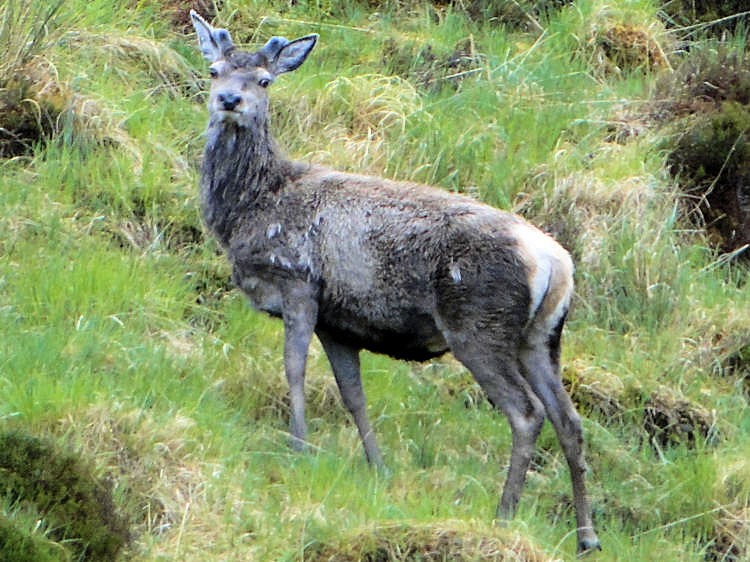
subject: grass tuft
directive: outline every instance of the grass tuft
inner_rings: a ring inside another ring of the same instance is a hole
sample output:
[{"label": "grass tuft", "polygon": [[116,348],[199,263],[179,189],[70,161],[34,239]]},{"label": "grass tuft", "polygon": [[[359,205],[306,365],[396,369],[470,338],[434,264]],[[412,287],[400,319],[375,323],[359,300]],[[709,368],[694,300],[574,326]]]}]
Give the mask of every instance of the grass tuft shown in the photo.
[{"label": "grass tuft", "polygon": [[432,524],[403,522],[372,525],[349,532],[328,544],[315,542],[305,550],[305,559],[317,562],[341,562],[371,560],[383,560],[403,562],[417,560],[445,560],[468,561],[475,560],[500,561],[539,562],[550,559],[534,545],[515,533],[479,526],[470,525],[466,522],[448,520]]},{"label": "grass tuft", "polygon": [[0,513],[0,557],[5,560],[16,562],[67,562],[71,560],[71,554],[61,545],[45,538],[36,532],[19,528],[16,524],[20,518],[17,513],[11,518]]}]

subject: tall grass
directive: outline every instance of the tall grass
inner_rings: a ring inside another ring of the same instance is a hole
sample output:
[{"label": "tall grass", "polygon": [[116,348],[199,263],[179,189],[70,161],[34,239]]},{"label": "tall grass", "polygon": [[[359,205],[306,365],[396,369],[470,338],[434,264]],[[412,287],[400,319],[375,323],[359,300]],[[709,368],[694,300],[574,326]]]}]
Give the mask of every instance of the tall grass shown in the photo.
[{"label": "tall grass", "polygon": [[[390,470],[377,472],[365,464],[355,428],[341,404],[324,353],[316,342],[311,349],[307,380],[311,449],[303,456],[288,449],[286,388],[281,357],[281,325],[250,309],[229,283],[229,268],[199,223],[197,183],[205,114],[200,87],[207,69],[167,0],[117,3],[73,0],[59,4],[44,27],[45,7],[13,1],[1,8],[0,53],[21,46],[45,57],[76,121],[39,140],[20,158],[0,160],[0,429],[42,437],[79,456],[100,480],[111,482],[113,503],[132,533],[121,557],[139,560],[206,560],[401,559],[432,553],[447,559],[489,559],[503,548],[530,559],[573,559],[575,547],[568,472],[551,427],[544,427],[516,520],[501,528],[490,525],[510,452],[510,431],[467,374],[450,356],[419,366],[365,353],[361,359],[369,410]],[[710,248],[709,239],[684,217],[685,204],[666,168],[663,131],[654,126],[630,137],[617,134],[669,67],[610,59],[602,40],[627,24],[669,53],[672,43],[651,0],[611,3],[581,0],[542,12],[529,12],[540,27],[477,19],[469,3],[371,2],[226,2],[218,3],[217,19],[242,45],[257,46],[273,34],[321,33],[320,43],[304,67],[273,84],[272,119],[278,142],[294,157],[346,169],[433,184],[520,212],[556,235],[575,256],[577,290],[564,338],[564,378],[584,416],[592,501],[604,549],[597,560],[739,560],[748,555],[750,494],[748,390],[750,315],[746,264]],[[65,559],[71,549],[48,533],[50,517],[0,484],[0,525]],[[8,32],[12,13],[41,14],[21,22],[42,44]]]}]

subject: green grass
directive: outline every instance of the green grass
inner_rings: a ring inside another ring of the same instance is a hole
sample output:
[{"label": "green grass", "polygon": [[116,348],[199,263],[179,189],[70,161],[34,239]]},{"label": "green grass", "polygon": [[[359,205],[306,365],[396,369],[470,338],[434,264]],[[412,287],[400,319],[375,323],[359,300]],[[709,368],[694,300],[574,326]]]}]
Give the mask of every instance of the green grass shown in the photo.
[{"label": "green grass", "polygon": [[[281,324],[253,311],[229,284],[229,266],[201,229],[197,184],[206,114],[200,89],[206,70],[191,35],[183,35],[167,0],[64,2],[42,53],[53,71],[32,75],[54,81],[72,112],[63,111],[49,139],[37,139],[31,150],[0,162],[0,430],[41,438],[80,460],[102,484],[108,481],[115,509],[132,535],[119,557],[136,560],[300,560],[337,554],[347,560],[393,553],[452,548],[447,558],[483,559],[488,544],[511,544],[553,559],[573,559],[576,548],[568,471],[551,426],[544,427],[516,520],[501,528],[491,525],[512,442],[506,421],[485,402],[469,374],[449,357],[420,366],[363,353],[363,377],[370,412],[389,470],[378,472],[366,466],[356,430],[341,404],[323,351],[314,341],[307,376],[310,452],[298,455],[289,449]],[[226,2],[216,17],[244,45],[259,45],[272,35],[322,34],[308,63],[273,86],[272,108],[277,140],[295,157],[343,169],[435,184],[523,214],[557,235],[577,259],[576,296],[564,339],[565,378],[584,417],[591,497],[604,550],[595,560],[738,560],[750,555],[750,416],[748,410],[750,311],[746,263],[719,253],[685,213],[687,207],[666,167],[670,132],[645,126],[638,135],[614,143],[613,134],[646,104],[654,83],[671,71],[646,64],[620,68],[607,57],[600,40],[612,26],[628,24],[650,36],[677,63],[655,1],[610,2],[583,0],[535,16],[544,31],[470,18],[460,7],[435,7],[416,2]],[[1,497],[0,534],[35,556],[67,560],[68,548],[37,501]],[[663,439],[644,420],[648,408],[667,417],[677,411],[688,427]],[[0,33],[0,52],[39,30],[26,24]],[[458,51],[464,67],[446,63]]]}]

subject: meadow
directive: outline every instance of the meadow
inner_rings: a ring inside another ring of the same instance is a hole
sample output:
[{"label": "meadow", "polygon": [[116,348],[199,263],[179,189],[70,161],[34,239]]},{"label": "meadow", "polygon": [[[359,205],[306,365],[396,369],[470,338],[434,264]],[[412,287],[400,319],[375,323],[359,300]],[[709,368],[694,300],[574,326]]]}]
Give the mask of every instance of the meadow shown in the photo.
[{"label": "meadow", "polygon": [[583,418],[589,489],[602,549],[589,560],[737,561],[750,559],[750,298],[747,284],[750,231],[750,64],[743,2],[717,3],[714,11],[697,15],[692,2],[645,0],[514,1],[326,0],[49,0],[5,0],[0,6],[0,561],[111,560],[573,560],[576,543],[568,469],[553,430],[544,425],[516,519],[501,525],[492,520],[509,459],[511,435],[506,420],[487,403],[471,375],[449,356],[418,365],[363,352],[362,369],[369,410],[389,470],[369,468],[319,343],[313,342],[307,372],[310,452],[297,454],[288,447],[288,409],[281,323],[252,310],[231,283],[229,265],[201,223],[197,188],[206,119],[207,65],[200,55],[187,13],[193,6],[245,48],[258,48],[271,36],[321,35],[305,66],[275,82],[270,93],[274,135],[290,157],[350,171],[436,185],[521,214],[555,236],[575,256],[577,290],[563,337],[563,378]]}]

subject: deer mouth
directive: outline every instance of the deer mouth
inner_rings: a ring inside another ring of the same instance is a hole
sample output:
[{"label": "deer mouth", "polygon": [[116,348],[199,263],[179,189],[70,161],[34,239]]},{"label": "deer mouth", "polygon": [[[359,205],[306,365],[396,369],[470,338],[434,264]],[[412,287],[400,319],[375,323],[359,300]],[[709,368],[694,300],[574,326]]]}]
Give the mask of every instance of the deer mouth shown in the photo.
[{"label": "deer mouth", "polygon": [[229,109],[218,107],[214,113],[218,116],[220,120],[227,120],[238,121],[245,115],[245,111],[239,108]]},{"label": "deer mouth", "polygon": [[214,112],[214,116],[217,121],[225,124],[242,128],[253,128],[253,116],[248,111],[239,109],[229,110],[217,110]]}]

